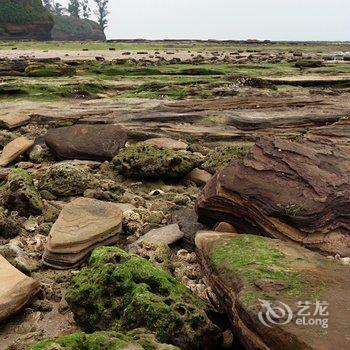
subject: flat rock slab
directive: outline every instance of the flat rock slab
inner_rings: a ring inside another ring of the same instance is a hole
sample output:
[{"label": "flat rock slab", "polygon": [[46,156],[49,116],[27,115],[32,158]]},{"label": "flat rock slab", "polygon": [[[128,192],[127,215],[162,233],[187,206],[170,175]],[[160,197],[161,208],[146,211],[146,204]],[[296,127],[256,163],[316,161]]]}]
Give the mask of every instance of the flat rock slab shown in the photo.
[{"label": "flat rock slab", "polygon": [[1,280],[0,287],[0,322],[4,320],[18,311],[39,291],[40,286],[39,282],[25,275],[10,264],[4,257],[0,255],[0,276]]},{"label": "flat rock slab", "polygon": [[5,146],[2,153],[0,157],[0,166],[6,166],[11,163],[11,162],[31,148],[34,144],[34,141],[30,140],[25,137],[22,136],[15,139],[9,143]]},{"label": "flat rock slab", "polygon": [[75,159],[101,161],[111,160],[118,152],[120,148],[124,147],[127,140],[127,134],[122,128],[116,125],[75,125],[73,126],[53,129],[49,130],[45,136],[45,142],[54,154],[60,159]]},{"label": "flat rock slab", "polygon": [[115,243],[122,226],[122,211],[118,204],[111,203],[87,198],[78,198],[64,206],[57,220],[53,226],[49,235],[45,253],[43,259],[47,265],[52,266],[56,264],[58,268],[64,266],[75,265],[86,257],[93,248],[102,245]]},{"label": "flat rock slab", "polygon": [[169,138],[165,138],[159,137],[161,138],[152,138],[145,141],[144,142],[144,143],[152,145],[162,149],[182,150],[186,150],[188,148],[188,144],[187,143]]},{"label": "flat rock slab", "polygon": [[350,268],[290,242],[285,242],[265,237],[214,232],[199,232],[196,237],[196,251],[206,277],[229,317],[234,335],[239,338],[247,350],[311,350],[348,349],[350,345],[350,311],[345,305],[349,305]]},{"label": "flat rock slab", "polygon": [[8,114],[4,115],[0,115],[0,128],[3,127],[7,129],[13,129],[26,124],[29,123],[30,119],[31,118],[27,115],[13,114]]},{"label": "flat rock slab", "polygon": [[182,238],[183,238],[184,234],[180,229],[178,224],[172,224],[156,229],[154,229],[150,231],[138,239],[136,242],[137,243],[145,242],[157,244],[165,244],[169,245],[174,243]]},{"label": "flat rock slab", "polygon": [[[274,138],[264,138],[258,141],[243,161],[233,161],[210,180],[198,196],[196,207],[201,222],[212,224],[222,221],[230,223],[243,233],[255,233],[281,239],[292,240],[302,245],[328,254],[350,256],[350,157],[349,146],[350,134],[346,137],[342,134],[347,130],[344,123],[336,123],[333,127],[333,138],[327,138],[314,131],[299,142]],[[332,131],[319,128],[330,135]]]}]

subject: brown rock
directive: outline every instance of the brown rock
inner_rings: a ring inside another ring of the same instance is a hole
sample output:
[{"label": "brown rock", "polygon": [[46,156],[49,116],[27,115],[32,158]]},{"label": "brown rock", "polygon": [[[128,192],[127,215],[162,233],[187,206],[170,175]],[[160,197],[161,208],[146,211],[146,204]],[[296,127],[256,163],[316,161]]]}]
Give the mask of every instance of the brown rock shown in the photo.
[{"label": "brown rock", "polygon": [[43,260],[46,265],[57,268],[67,268],[79,265],[95,247],[103,245],[109,245],[116,242],[122,226],[122,211],[118,204],[111,203],[87,198],[78,198],[66,205],[64,207],[50,232]]},{"label": "brown rock", "polygon": [[226,222],[220,222],[214,227],[214,231],[219,232],[233,233],[237,233],[237,232],[234,226]]},{"label": "brown rock", "polygon": [[198,185],[204,185],[211,179],[212,175],[208,172],[204,170],[198,168],[194,168],[187,176],[187,178],[191,181],[192,181]]},{"label": "brown rock", "polygon": [[127,134],[118,125],[74,125],[74,126],[52,129],[45,135],[45,141],[47,145],[56,156],[60,159],[75,159],[101,161],[110,160],[117,154],[120,148],[124,147],[127,140]]},{"label": "brown rock", "polygon": [[30,117],[26,115],[12,114],[7,114],[3,115],[0,115],[0,127],[3,127],[7,129],[13,129],[20,126],[27,124],[30,121]]},{"label": "brown rock", "polygon": [[0,322],[4,320],[18,311],[37,293],[40,287],[39,282],[25,275],[10,264],[4,257],[0,255],[0,274],[1,278],[0,289]]},{"label": "brown rock", "polygon": [[6,166],[22,154],[24,153],[32,147],[34,143],[32,140],[28,140],[27,138],[22,136],[15,139],[9,143],[5,146],[2,153],[0,157],[0,166]]},{"label": "brown rock", "polygon": [[[214,232],[199,232],[196,237],[197,255],[210,286],[222,304],[221,306],[228,314],[234,336],[240,339],[246,350],[294,350],[347,349],[349,344],[348,333],[349,335],[350,314],[344,305],[348,305],[350,282],[349,268],[293,243],[252,235],[238,235]],[[300,313],[306,313],[311,315],[303,317]],[[306,306],[303,312],[302,305]]]},{"label": "brown rock", "polygon": [[181,150],[185,150],[188,148],[188,144],[184,142],[176,140],[169,138],[162,137],[158,138],[152,138],[145,141],[143,142],[154,146],[163,149]]},{"label": "brown rock", "polygon": [[[333,254],[350,255],[350,167],[349,136],[342,138],[327,139],[314,133],[301,142],[269,138],[261,139],[243,161],[234,161],[214,176],[198,196],[196,207],[201,221],[212,224],[223,221],[233,224],[243,232],[263,234],[276,238],[291,240],[310,248]],[[344,124],[334,125],[333,134],[345,132]]]}]

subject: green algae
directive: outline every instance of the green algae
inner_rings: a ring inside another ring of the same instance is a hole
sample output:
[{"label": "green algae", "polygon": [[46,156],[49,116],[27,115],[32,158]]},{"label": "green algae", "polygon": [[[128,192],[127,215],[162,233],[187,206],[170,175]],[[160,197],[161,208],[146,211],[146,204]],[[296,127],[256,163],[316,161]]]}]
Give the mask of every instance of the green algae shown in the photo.
[{"label": "green algae", "polygon": [[156,333],[157,340],[177,345],[184,349],[200,349],[207,342],[215,343],[218,339],[218,329],[211,322],[204,311],[205,304],[188,289],[167,272],[148,261],[136,255],[130,254],[118,248],[112,247],[103,247],[94,250],[91,256],[88,267],[84,269],[73,278],[67,291],[65,297],[73,312],[76,320],[83,330],[90,332],[101,330],[127,330],[142,327]]}]

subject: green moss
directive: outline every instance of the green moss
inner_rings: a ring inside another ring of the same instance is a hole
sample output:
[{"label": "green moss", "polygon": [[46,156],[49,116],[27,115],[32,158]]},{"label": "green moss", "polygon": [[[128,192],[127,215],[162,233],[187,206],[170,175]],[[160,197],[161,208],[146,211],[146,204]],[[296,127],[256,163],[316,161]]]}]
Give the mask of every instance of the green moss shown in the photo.
[{"label": "green moss", "polygon": [[1,189],[1,197],[3,201],[4,206],[10,210],[14,210],[19,211],[20,215],[27,216],[31,214],[38,215],[42,213],[43,209],[43,203],[41,198],[35,186],[32,178],[30,174],[24,169],[16,168],[17,169],[12,169],[7,178],[7,182]]},{"label": "green moss", "polygon": [[76,74],[76,72],[75,68],[67,65],[52,64],[48,65],[41,65],[36,64],[34,65],[30,65],[26,67],[25,72],[25,76],[30,77],[49,77],[68,76],[72,76]]},{"label": "green moss", "polygon": [[201,168],[213,174],[217,171],[221,169],[229,163],[230,161],[244,158],[251,148],[251,146],[243,145],[244,146],[230,145],[225,145],[217,147],[208,154],[204,162],[201,166]]},{"label": "green moss", "polygon": [[83,194],[86,189],[93,188],[97,185],[94,179],[90,173],[86,170],[72,164],[56,164],[48,168],[40,180],[39,185],[40,190],[46,190],[56,195],[63,196],[70,196]]},{"label": "green moss", "polygon": [[126,333],[109,331],[111,332],[98,332],[91,334],[77,333],[53,339],[45,340],[31,346],[28,350],[49,350],[58,347],[63,350],[114,350],[132,348],[141,346],[144,350],[179,350],[177,347],[170,345],[160,343],[156,341],[153,334],[149,333],[145,333],[145,330],[139,329]]},{"label": "green moss", "polygon": [[19,222],[14,218],[6,214],[4,208],[0,207],[0,236],[3,238],[13,238],[17,236],[21,231],[21,226]]},{"label": "green moss", "polygon": [[128,177],[145,178],[178,178],[184,176],[199,165],[203,158],[190,152],[169,150],[170,149],[160,149],[154,146],[140,143],[121,150],[117,156],[113,159],[112,164],[115,170],[119,173]]},{"label": "green moss", "polygon": [[282,216],[291,216],[293,217],[298,216],[304,212],[305,210],[306,209],[302,206],[298,204],[292,204],[282,208],[281,209],[279,212]]},{"label": "green moss", "polygon": [[288,257],[278,248],[270,243],[270,239],[258,236],[250,235],[241,235],[236,237],[227,239],[221,244],[215,246],[212,254],[211,261],[216,268],[223,268],[229,272],[237,274],[243,277],[248,282],[252,284],[257,280],[262,279],[270,279],[288,282],[288,287],[287,294],[291,296],[297,296],[302,295],[305,290],[305,284],[302,279],[300,271],[289,268]]},{"label": "green moss", "polygon": [[8,23],[23,24],[28,23],[45,21],[46,22],[52,22],[52,17],[48,11],[43,7],[41,0],[1,0],[0,5],[0,23]]},{"label": "green moss", "polygon": [[94,250],[89,261],[89,266],[73,277],[65,297],[75,316],[76,321],[83,329],[89,332],[97,330],[128,330],[143,327],[155,333],[159,341],[171,343],[185,349],[200,349],[206,342],[217,343],[218,330],[211,322],[203,310],[205,306],[192,292],[165,271],[146,260],[136,255],[130,254],[118,248],[112,247],[103,247]]}]

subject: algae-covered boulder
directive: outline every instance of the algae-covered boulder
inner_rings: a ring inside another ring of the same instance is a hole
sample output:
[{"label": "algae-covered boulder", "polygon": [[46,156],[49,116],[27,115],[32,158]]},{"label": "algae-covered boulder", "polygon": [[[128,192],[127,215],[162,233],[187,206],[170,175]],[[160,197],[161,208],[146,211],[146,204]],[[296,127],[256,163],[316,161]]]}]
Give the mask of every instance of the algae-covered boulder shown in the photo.
[{"label": "algae-covered boulder", "polygon": [[199,165],[203,160],[201,155],[195,154],[185,151],[176,151],[168,149],[160,149],[152,145],[144,144],[140,143],[121,150],[112,162],[115,170],[121,174],[129,177],[142,178],[178,178],[184,176]]},{"label": "algae-covered boulder", "polygon": [[0,209],[0,237],[5,238],[12,238],[16,236],[21,232],[21,228],[19,222],[14,218],[8,215],[6,215],[5,211],[1,206]]},{"label": "algae-covered boulder", "polygon": [[23,169],[18,168],[11,170],[7,178],[7,183],[1,187],[0,194],[3,204],[6,208],[12,211],[17,211],[20,215],[28,217],[31,214],[36,215],[40,215],[43,210],[43,203],[41,197],[36,188],[34,184],[33,180],[31,176],[27,171]]},{"label": "algae-covered boulder", "polygon": [[226,311],[232,324],[232,329],[247,350],[266,349],[274,350],[337,349],[346,349],[349,344],[350,311],[343,305],[348,305],[350,282],[349,266],[345,266],[334,260],[329,259],[293,243],[259,236],[229,233],[211,232],[199,232],[196,236],[197,255],[211,287],[220,298],[221,305]]},{"label": "algae-covered boulder", "polygon": [[72,164],[66,163],[58,163],[48,168],[40,180],[39,185],[40,190],[45,190],[55,195],[64,196],[70,196],[83,194],[86,189],[92,188],[96,185],[93,177],[88,170],[80,168],[80,167]]},{"label": "algae-covered boulder", "polygon": [[81,350],[85,349],[98,350],[105,350],[110,349],[116,350],[120,349],[141,350],[179,350],[179,348],[171,345],[159,343],[151,333],[146,333],[142,328],[125,333],[112,331],[106,332],[96,332],[92,334],[86,334],[82,332],[60,337],[55,339],[48,339],[31,346],[28,350],[51,350],[55,349],[70,350]]},{"label": "algae-covered boulder", "polygon": [[130,254],[116,247],[102,247],[94,250],[89,261],[89,266],[81,270],[72,280],[65,296],[79,326],[85,331],[90,332],[102,330],[128,330],[143,327],[155,333],[158,340],[178,346],[182,349],[206,349],[217,344],[219,330],[209,319],[204,310],[205,304],[188,289],[165,271],[146,260],[136,255]]},{"label": "algae-covered boulder", "polygon": [[250,146],[226,145],[217,147],[209,152],[205,159],[204,163],[201,166],[201,168],[212,174],[226,166],[230,161],[239,159],[243,158],[249,152]]},{"label": "algae-covered boulder", "polygon": [[76,74],[76,70],[74,67],[64,64],[46,64],[48,65],[40,64],[31,64],[26,67],[25,72],[25,76],[30,77],[49,77],[68,76],[72,76]]}]

